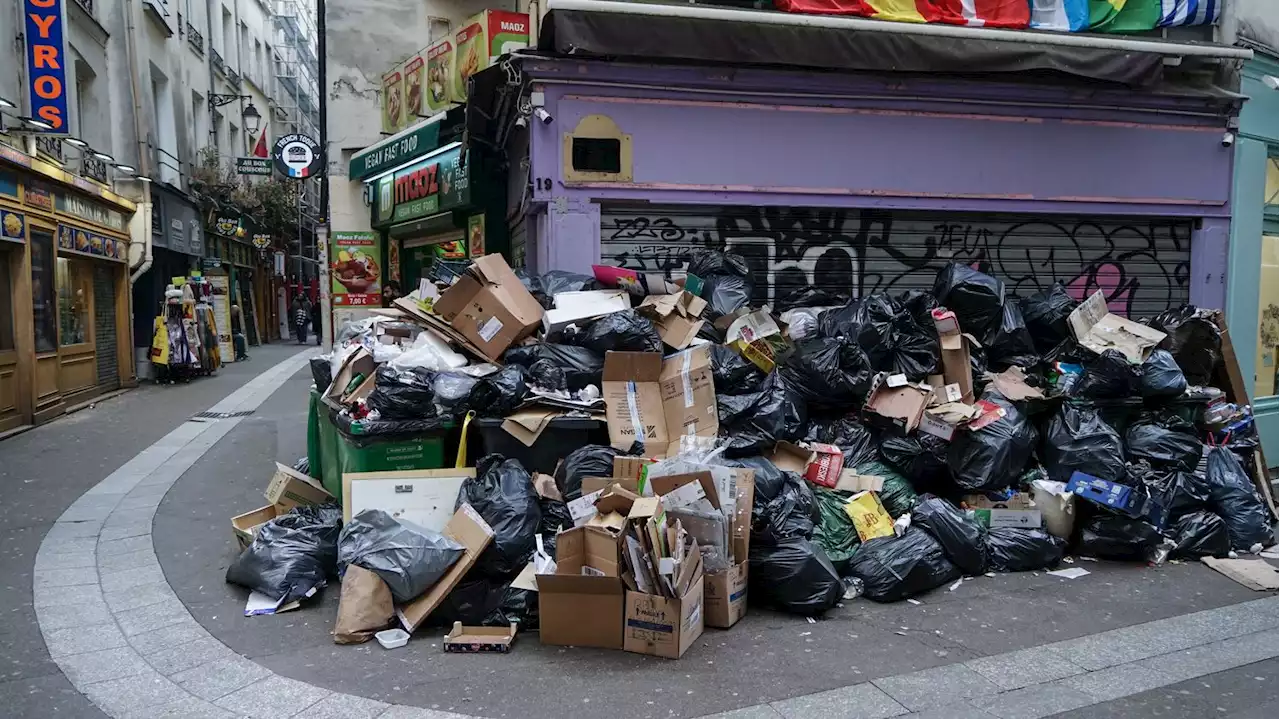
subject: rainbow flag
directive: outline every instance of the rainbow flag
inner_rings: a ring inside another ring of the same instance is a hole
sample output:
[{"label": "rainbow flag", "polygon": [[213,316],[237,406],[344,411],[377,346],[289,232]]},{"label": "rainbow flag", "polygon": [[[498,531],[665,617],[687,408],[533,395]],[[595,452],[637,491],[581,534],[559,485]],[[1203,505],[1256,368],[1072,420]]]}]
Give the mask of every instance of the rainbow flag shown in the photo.
[{"label": "rainbow flag", "polygon": [[1030,21],[1030,10],[1027,0],[775,0],[776,8],[785,12],[828,15],[852,15],[898,22],[931,23],[1014,28],[1026,28]]}]

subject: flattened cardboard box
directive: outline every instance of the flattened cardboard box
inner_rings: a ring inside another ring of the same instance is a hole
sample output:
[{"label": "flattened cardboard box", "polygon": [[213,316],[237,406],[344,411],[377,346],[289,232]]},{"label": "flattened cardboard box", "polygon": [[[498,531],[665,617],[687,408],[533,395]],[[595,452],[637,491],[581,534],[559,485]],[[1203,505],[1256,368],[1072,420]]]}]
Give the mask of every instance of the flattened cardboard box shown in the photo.
[{"label": "flattened cardboard box", "polygon": [[281,464],[277,463],[275,473],[269,483],[264,495],[268,502],[276,506],[281,515],[296,507],[320,504],[334,500],[333,496],[314,479]]},{"label": "flattened cardboard box", "polygon": [[715,436],[719,430],[716,394],[713,383],[709,346],[704,345],[685,350],[666,358],[663,362],[660,376],[661,394],[668,438],[674,439],[684,435]]},{"label": "flattened cardboard box", "polygon": [[653,321],[664,344],[676,350],[685,349],[693,341],[704,322],[700,317],[707,305],[707,301],[686,291],[674,294],[646,296],[638,309],[640,313],[648,317]]},{"label": "flattened cardboard box", "polygon": [[1068,317],[1068,325],[1075,339],[1083,346],[1099,354],[1109,349],[1119,350],[1132,364],[1141,364],[1167,335],[1158,330],[1110,313],[1103,292],[1099,290],[1082,302]]},{"label": "flattened cardboard box", "polygon": [[480,555],[493,539],[493,530],[469,504],[463,504],[444,528],[443,534],[463,545],[465,549],[463,556],[425,593],[412,601],[397,608],[397,615],[406,631],[412,634],[421,623],[434,611],[477,561]]},{"label": "flattened cardboard box", "polygon": [[434,311],[471,342],[491,361],[498,361],[505,350],[519,340],[532,334],[542,324],[543,308],[526,289],[500,255],[492,254],[476,259],[461,278],[444,292],[434,304]]},{"label": "flattened cardboard box", "polygon": [[665,448],[669,441],[662,399],[661,380],[663,365],[661,353],[644,352],[610,352],[606,353],[602,378],[602,392],[606,407],[606,417],[611,445],[620,449],[628,449],[635,441],[640,441],[647,446],[651,444]]},{"label": "flattened cardboard box", "polygon": [[704,631],[704,586],[701,555],[695,542],[683,559],[681,577],[676,580],[677,587],[682,589],[678,598],[670,598],[630,591],[626,592],[626,611],[623,650],[632,652],[674,659],[679,659]]},{"label": "flattened cardboard box", "polygon": [[[607,530],[583,526],[561,532],[557,538],[557,569],[555,574],[541,574],[537,576],[540,626],[539,637],[543,644],[621,649],[623,645],[624,586],[620,577],[619,538]],[[604,576],[582,574],[584,566],[602,572]]]}]

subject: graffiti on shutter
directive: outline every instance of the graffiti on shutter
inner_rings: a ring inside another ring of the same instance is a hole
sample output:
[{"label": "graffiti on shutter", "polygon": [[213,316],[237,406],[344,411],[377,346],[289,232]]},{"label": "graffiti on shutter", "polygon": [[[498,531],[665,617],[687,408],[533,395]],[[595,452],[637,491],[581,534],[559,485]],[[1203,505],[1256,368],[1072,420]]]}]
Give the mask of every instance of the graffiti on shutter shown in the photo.
[{"label": "graffiti on shutter", "polygon": [[846,209],[807,209],[764,207],[604,207],[601,215],[601,259],[605,263],[679,278],[693,249],[719,248],[743,255],[752,269],[755,304],[776,300],[799,288],[814,286],[856,297],[872,293],[931,289],[937,270],[949,262],[963,262],[1004,280],[1008,290],[1024,296],[1060,281],[1079,299],[1099,289],[1104,290],[1112,311],[1136,317],[1147,316],[1187,301],[1189,290],[1191,221],[1185,219],[982,215]]}]

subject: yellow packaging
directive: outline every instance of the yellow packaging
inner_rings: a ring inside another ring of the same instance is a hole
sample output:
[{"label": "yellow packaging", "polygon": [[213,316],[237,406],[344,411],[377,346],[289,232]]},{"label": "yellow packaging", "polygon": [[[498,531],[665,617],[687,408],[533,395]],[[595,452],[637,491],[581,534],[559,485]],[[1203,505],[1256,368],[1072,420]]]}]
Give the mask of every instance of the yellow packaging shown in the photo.
[{"label": "yellow packaging", "polygon": [[875,538],[893,536],[893,520],[883,507],[877,495],[869,490],[854,495],[845,505],[845,511],[851,519],[860,538],[864,542]]}]

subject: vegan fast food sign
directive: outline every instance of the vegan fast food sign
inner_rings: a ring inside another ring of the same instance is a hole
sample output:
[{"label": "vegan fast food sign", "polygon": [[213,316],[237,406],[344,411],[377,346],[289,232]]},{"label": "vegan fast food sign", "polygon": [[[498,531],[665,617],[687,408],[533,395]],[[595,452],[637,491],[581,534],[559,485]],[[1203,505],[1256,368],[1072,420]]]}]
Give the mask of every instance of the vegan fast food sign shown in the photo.
[{"label": "vegan fast food sign", "polygon": [[66,58],[64,34],[63,0],[23,0],[25,27],[28,92],[31,106],[30,115],[50,126],[49,133],[66,134],[68,113],[66,79]]}]

